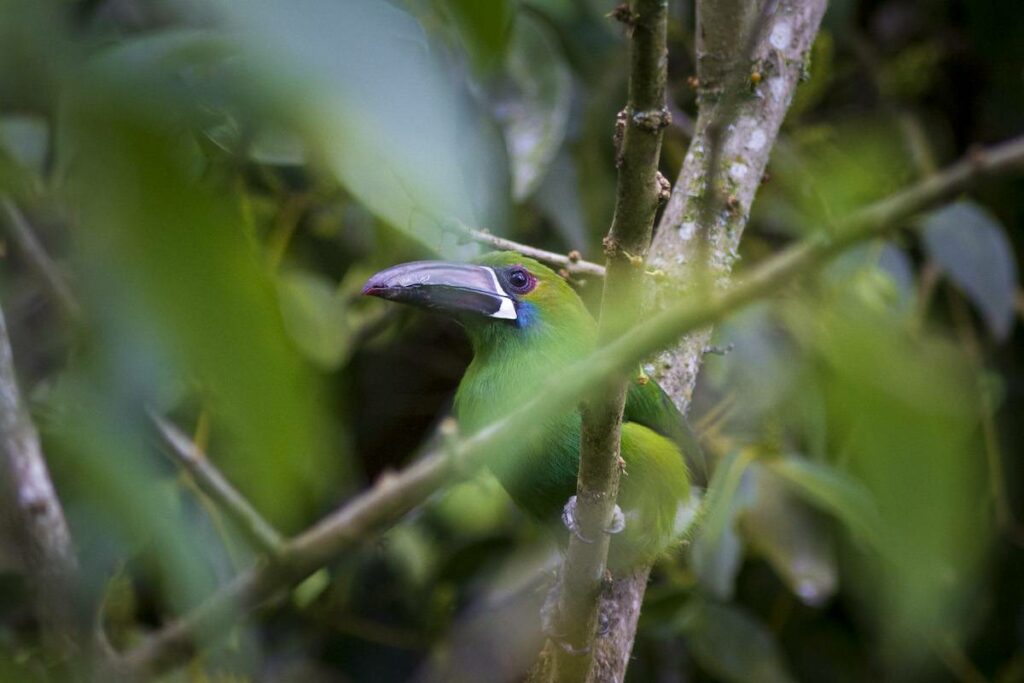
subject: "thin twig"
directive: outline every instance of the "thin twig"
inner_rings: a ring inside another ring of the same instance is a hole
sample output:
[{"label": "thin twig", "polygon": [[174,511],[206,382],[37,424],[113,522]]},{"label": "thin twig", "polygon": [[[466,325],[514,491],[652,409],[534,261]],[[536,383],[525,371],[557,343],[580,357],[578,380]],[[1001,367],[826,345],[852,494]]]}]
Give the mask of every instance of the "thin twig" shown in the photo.
[{"label": "thin twig", "polygon": [[499,250],[508,251],[514,251],[564,270],[571,275],[605,277],[605,268],[601,265],[584,260],[575,251],[567,255],[541,249],[496,236],[488,232],[468,227],[458,223],[454,223],[446,228],[466,238]]},{"label": "thin twig", "polygon": [[82,320],[82,309],[59,267],[52,260],[36,236],[28,220],[13,201],[8,196],[0,196],[0,207],[3,211],[10,234],[24,253],[30,265],[41,277],[54,299],[73,321]]},{"label": "thin twig", "polygon": [[816,271],[845,249],[883,234],[905,219],[960,190],[979,178],[1024,167],[1024,137],[971,156],[918,184],[852,215],[835,237],[820,234],[790,246],[751,271],[734,286],[698,300],[682,302],[637,325],[631,331],[557,375],[532,401],[468,438],[433,451],[401,473],[380,478],[375,485],[302,534],[284,544],[275,564],[262,564],[239,575],[192,612],[162,629],[124,657],[125,670],[136,675],[165,671],[187,660],[195,651],[195,639],[201,635],[216,637],[231,620],[279,591],[304,579],[343,551],[366,540],[391,525],[442,486],[469,475],[491,453],[499,450],[514,458],[522,443],[521,434],[542,417],[561,411],[657,349],[671,346],[681,335],[714,322],[752,302],[764,298],[802,276]]},{"label": "thin twig", "polygon": [[276,557],[284,543],[284,539],[234,487],[230,483],[208,459],[199,447],[169,421],[154,413],[150,413],[150,418],[159,434],[169,448],[168,453],[172,459],[192,476],[198,485],[237,526],[254,545],[272,557]]}]

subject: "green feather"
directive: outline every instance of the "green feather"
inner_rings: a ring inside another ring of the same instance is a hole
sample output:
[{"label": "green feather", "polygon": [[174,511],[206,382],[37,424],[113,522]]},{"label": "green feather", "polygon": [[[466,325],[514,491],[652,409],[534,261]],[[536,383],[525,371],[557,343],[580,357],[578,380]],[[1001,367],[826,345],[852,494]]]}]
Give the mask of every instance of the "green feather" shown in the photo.
[{"label": "green feather", "polygon": [[[479,263],[493,267],[521,264],[538,280],[536,288],[519,299],[530,307],[529,323],[524,326],[487,318],[462,319],[474,349],[474,358],[457,390],[455,410],[464,430],[471,433],[494,421],[543,390],[546,381],[562,369],[588,354],[595,346],[596,324],[578,296],[561,277],[536,261],[509,251],[485,255]],[[630,384],[621,436],[621,455],[627,466],[620,482],[619,504],[626,517],[626,530],[612,538],[608,565],[614,569],[628,568],[654,559],[677,539],[677,520],[689,497],[689,477],[680,447],[691,461],[703,463],[699,449],[682,416],[654,381]],[[515,459],[496,454],[489,465],[517,505],[536,519],[552,526],[560,524],[561,511],[568,498],[575,493],[579,456],[580,415],[574,408],[545,419],[526,439]]]}]

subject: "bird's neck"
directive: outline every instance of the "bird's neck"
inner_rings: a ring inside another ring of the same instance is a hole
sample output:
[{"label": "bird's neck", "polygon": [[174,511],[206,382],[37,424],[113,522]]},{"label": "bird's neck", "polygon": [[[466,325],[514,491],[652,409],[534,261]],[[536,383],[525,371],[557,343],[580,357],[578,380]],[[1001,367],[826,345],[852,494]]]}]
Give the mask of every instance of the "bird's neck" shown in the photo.
[{"label": "bird's neck", "polygon": [[588,328],[576,335],[539,327],[528,332],[514,329],[490,329],[481,334],[469,333],[474,349],[474,358],[467,370],[457,392],[455,404],[456,413],[464,430],[474,432],[523,405],[543,391],[546,383],[571,364],[591,351],[594,343],[592,330]]}]

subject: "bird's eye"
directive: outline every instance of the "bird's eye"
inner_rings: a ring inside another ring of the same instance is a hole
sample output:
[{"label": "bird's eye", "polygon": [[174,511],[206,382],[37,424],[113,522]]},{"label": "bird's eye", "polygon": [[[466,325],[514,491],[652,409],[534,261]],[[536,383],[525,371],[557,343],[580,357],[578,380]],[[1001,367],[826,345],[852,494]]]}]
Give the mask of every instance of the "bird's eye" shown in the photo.
[{"label": "bird's eye", "polygon": [[508,274],[508,281],[512,288],[519,292],[525,292],[531,290],[534,280],[524,268],[513,268]]}]

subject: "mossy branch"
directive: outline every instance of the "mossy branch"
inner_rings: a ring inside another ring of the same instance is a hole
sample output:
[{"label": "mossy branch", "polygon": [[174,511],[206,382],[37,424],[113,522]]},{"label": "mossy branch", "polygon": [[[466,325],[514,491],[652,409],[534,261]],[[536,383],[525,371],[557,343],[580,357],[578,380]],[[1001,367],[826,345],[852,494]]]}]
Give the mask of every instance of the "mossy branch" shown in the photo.
[{"label": "mossy branch", "polygon": [[[666,106],[667,54],[667,3],[663,0],[634,0],[616,16],[628,26],[630,67],[627,103],[617,120],[619,144],[617,155],[618,175],[615,208],[610,231],[605,239],[606,271],[598,330],[598,344],[608,343],[634,326],[643,299],[644,265],[661,196],[658,168],[663,130],[672,120]],[[620,433],[628,381],[624,367],[583,405],[575,514],[580,534],[571,534],[558,585],[559,593],[552,620],[559,642],[549,641],[541,660],[551,662],[549,679],[563,682],[588,680],[594,663],[599,604],[610,539],[604,530],[609,527],[618,492],[620,473]]]},{"label": "mossy branch", "polygon": [[[650,253],[651,266],[666,273],[671,281],[698,283],[704,288],[726,284],[755,197],[781,126],[805,69],[806,59],[825,10],[825,0],[795,3],[769,0],[761,4],[746,2],[746,13],[731,17],[724,11],[734,3],[703,0],[698,8],[698,59],[701,94],[696,132],[662,217]],[[657,380],[685,414],[695,385],[697,374],[711,331],[699,330],[659,357]],[[747,40],[727,39],[722,27],[735,31],[737,24],[747,27]],[[732,56],[711,58],[714,50],[730,50]],[[719,70],[721,64],[731,65],[731,72]]]}]

